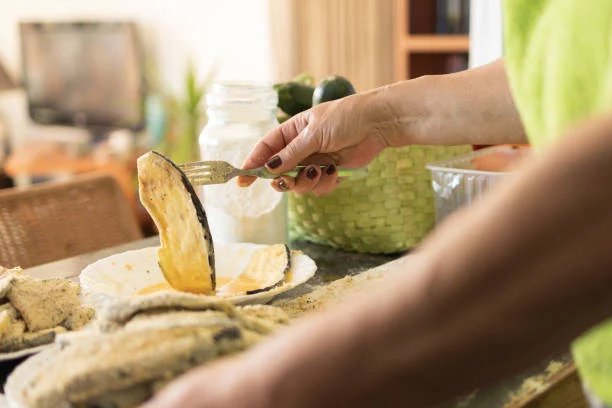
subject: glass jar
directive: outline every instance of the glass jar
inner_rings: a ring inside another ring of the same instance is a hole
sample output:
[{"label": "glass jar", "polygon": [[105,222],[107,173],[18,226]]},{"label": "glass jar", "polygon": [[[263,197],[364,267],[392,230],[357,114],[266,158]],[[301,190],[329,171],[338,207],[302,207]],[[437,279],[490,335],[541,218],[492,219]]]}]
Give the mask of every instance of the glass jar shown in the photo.
[{"label": "glass jar", "polygon": [[[199,138],[200,151],[202,160],[223,160],[239,168],[255,145],[264,135],[278,125],[276,118],[277,95],[271,86],[243,83],[218,83],[213,85],[207,97],[207,109],[208,121]],[[287,200],[285,195],[274,190],[270,185],[268,180],[259,179],[248,188],[242,188],[237,185],[238,180],[234,179],[225,184],[204,186],[201,190],[201,197],[215,242],[246,242],[264,244],[286,243],[288,239],[287,212]]]}]

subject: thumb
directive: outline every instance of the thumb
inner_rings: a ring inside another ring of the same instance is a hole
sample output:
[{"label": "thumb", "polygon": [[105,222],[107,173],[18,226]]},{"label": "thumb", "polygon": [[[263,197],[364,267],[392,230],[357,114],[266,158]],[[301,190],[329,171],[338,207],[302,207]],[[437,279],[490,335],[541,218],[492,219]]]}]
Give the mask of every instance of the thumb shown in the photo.
[{"label": "thumb", "polygon": [[266,166],[271,173],[278,174],[291,170],[301,163],[310,156],[318,152],[320,144],[320,133],[308,131],[308,126],[302,131],[296,137],[275,155],[267,161]]}]

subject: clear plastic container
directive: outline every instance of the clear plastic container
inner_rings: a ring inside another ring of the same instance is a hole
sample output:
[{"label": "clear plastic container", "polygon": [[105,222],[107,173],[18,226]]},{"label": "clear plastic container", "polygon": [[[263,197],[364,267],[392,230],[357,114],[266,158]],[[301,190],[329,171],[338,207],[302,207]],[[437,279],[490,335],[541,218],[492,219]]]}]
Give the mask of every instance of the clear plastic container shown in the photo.
[{"label": "clear plastic container", "polygon": [[431,163],[426,166],[432,173],[432,184],[434,195],[436,222],[440,222],[451,213],[462,207],[472,204],[503,181],[512,176],[513,170],[530,151],[530,147],[514,145],[503,145],[483,149],[452,159]]},{"label": "clear plastic container", "polygon": [[[240,168],[250,152],[261,137],[278,125],[275,115],[276,111],[277,95],[270,85],[243,83],[218,83],[213,85],[211,91],[207,96],[207,108],[208,122],[201,134],[199,141],[202,160],[222,160]],[[246,242],[264,244],[286,243],[288,239],[287,202],[285,195],[274,190],[269,184],[269,180],[260,179],[248,188],[242,188],[237,185],[237,181],[234,179],[225,184],[204,186],[201,191],[201,198],[206,211],[212,234],[216,241],[225,243]]]}]

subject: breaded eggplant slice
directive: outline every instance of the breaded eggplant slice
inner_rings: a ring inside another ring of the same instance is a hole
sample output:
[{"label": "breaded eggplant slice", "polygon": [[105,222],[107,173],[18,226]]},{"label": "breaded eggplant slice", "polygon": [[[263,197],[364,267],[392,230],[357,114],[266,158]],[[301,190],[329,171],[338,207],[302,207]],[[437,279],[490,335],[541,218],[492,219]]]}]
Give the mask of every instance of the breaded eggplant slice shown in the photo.
[{"label": "breaded eggplant slice", "polygon": [[132,331],[156,329],[171,328],[171,327],[208,326],[214,325],[220,327],[234,327],[235,321],[224,312],[215,310],[193,311],[177,310],[157,313],[136,315],[130,321],[126,323],[122,330],[125,331]]},{"label": "breaded eggplant slice", "polygon": [[242,314],[260,319],[264,319],[277,324],[283,325],[289,323],[289,316],[280,308],[268,305],[254,304],[256,305],[249,305],[238,307],[238,309]]},{"label": "breaded eggplant slice", "polygon": [[8,299],[21,315],[27,326],[29,332],[34,332],[52,328],[57,326],[82,305],[75,286],[65,279],[58,279],[40,280],[24,276],[15,280],[8,295]]},{"label": "breaded eggplant slice", "polygon": [[140,200],[152,218],[159,231],[161,247],[158,251],[158,261],[164,277],[171,286],[179,291],[206,294],[213,294],[216,286],[213,243],[204,209],[190,182],[182,171],[171,160],[156,152],[148,152],[139,158],[137,162]]},{"label": "breaded eggplant slice", "polygon": [[0,276],[0,301],[2,301],[6,300],[8,294],[12,288],[12,285],[16,278],[17,277],[13,274],[8,273]]},{"label": "breaded eggplant slice", "polygon": [[60,325],[71,331],[79,330],[89,323],[95,315],[95,311],[93,308],[85,306],[81,306],[68,316]]},{"label": "breaded eggplant slice", "polygon": [[167,291],[146,295],[123,299],[118,299],[111,303],[107,304],[101,313],[101,330],[106,331],[111,331],[121,327],[128,322],[135,316],[139,314],[148,314],[157,312],[176,311],[182,310],[201,311],[210,310],[223,312],[230,316],[235,316],[235,307],[227,302],[219,299],[193,294]]},{"label": "breaded eggplant slice", "polygon": [[57,334],[66,332],[66,329],[62,327],[56,327],[49,329],[43,330],[31,333],[29,332],[16,336],[7,338],[0,340],[0,352],[5,353],[13,352],[53,343]]},{"label": "breaded eggplant slice", "polygon": [[148,383],[175,377],[200,364],[218,357],[243,350],[258,340],[252,334],[238,326],[228,328],[213,326],[205,327],[178,327],[113,333],[70,344],[55,355],[54,359],[42,365],[37,373],[31,376],[24,390],[25,396],[31,408],[56,408],[66,402],[76,405],[83,404]]},{"label": "breaded eggplant slice", "polygon": [[[7,388],[31,408],[49,408],[106,407],[121,408],[137,406],[174,378],[197,365],[222,356],[239,352],[256,344],[264,338],[256,327],[267,324],[278,329],[287,320],[283,312],[272,307],[231,307],[226,310],[205,308],[201,310],[164,311],[156,307],[148,308],[144,306],[165,306],[178,303],[191,307],[196,305],[191,300],[202,296],[183,294],[184,296],[154,296],[144,302],[137,302],[140,312],[134,315],[134,308],[120,319],[130,316],[125,326],[113,333],[83,332],[62,336],[56,345],[20,365],[8,378]],[[122,307],[127,304],[121,300],[117,306]]]},{"label": "breaded eggplant slice", "polygon": [[286,280],[287,274],[291,268],[291,254],[290,249],[285,245],[281,244],[277,244],[258,249],[254,252],[248,264],[242,273],[217,290],[219,295],[231,295],[254,294],[266,291],[281,285]]}]

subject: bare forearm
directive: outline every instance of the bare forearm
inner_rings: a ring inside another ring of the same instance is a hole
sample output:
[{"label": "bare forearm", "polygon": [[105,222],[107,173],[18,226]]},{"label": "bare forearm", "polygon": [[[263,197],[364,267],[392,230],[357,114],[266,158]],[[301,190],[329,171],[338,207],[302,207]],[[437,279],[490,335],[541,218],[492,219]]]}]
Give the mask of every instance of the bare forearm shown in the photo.
[{"label": "bare forearm", "polygon": [[[609,249],[609,235],[612,228],[612,122],[610,118],[573,135],[555,151],[531,164],[512,185],[451,219],[419,250],[414,267],[395,277],[393,284],[364,296],[287,334],[300,349],[288,360],[278,359],[277,367],[286,379],[295,375],[296,383],[286,380],[281,396],[301,392],[309,403],[308,395],[326,395],[333,406],[335,398],[361,406],[370,406],[374,399],[380,406],[406,401],[417,407],[437,403],[521,369],[541,358],[567,347],[570,341],[586,329],[607,316],[612,308],[611,286],[612,254]],[[324,400],[315,402],[326,406]]]},{"label": "bare forearm", "polygon": [[526,139],[524,128],[516,109],[510,92],[503,61],[502,59],[485,66],[455,74],[423,77],[390,85],[375,91],[372,96],[376,103],[384,107],[386,120],[383,125],[386,133],[394,136],[389,138],[393,146],[400,146],[408,144],[430,144],[437,145],[525,143]]}]

